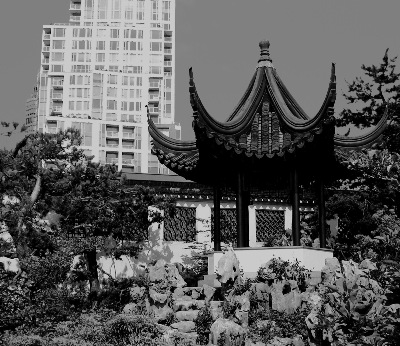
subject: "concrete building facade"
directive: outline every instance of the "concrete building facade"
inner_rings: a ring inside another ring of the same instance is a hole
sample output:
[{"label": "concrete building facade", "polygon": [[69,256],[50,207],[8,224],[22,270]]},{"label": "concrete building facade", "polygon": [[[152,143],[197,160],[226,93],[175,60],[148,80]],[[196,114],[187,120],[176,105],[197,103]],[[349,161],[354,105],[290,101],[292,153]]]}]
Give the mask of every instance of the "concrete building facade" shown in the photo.
[{"label": "concrete building facade", "polygon": [[[141,173],[166,174],[169,170],[159,163],[157,158],[150,153],[150,140],[147,128],[147,118],[148,114],[164,134],[177,139],[181,138],[181,127],[175,123],[175,0],[70,0],[70,19],[68,23],[56,23],[43,26],[41,60],[40,70],[35,93],[27,102],[29,108],[26,121],[30,131],[53,133],[69,127],[80,129],[83,138],[82,147],[88,155],[93,155],[95,161],[117,165],[120,170],[129,173]],[[32,107],[37,103],[36,119],[32,119]]]}]

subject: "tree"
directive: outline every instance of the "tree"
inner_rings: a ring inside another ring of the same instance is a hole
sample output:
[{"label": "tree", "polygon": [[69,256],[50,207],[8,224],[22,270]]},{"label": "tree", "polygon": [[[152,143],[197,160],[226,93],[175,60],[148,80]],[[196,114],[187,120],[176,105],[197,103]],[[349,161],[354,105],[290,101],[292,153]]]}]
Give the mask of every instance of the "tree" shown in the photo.
[{"label": "tree", "polygon": [[[157,196],[153,190],[137,186],[129,190],[125,186],[120,173],[115,165],[100,165],[84,155],[83,150],[78,149],[81,139],[79,131],[70,129],[55,134],[36,133],[26,136],[16,147],[14,151],[0,151],[0,178],[1,182],[0,194],[14,197],[19,201],[15,205],[3,205],[2,215],[6,220],[16,243],[20,256],[26,256],[33,252],[40,256],[45,256],[46,251],[55,251],[57,243],[56,237],[66,238],[79,232],[84,234],[82,239],[70,239],[68,242],[74,250],[74,254],[83,254],[88,270],[88,277],[91,291],[95,293],[99,291],[99,282],[97,272],[96,251],[104,247],[106,239],[116,242],[113,251],[117,256],[123,254],[137,255],[140,246],[140,242],[147,238],[148,227],[152,222],[161,221],[162,215],[158,211],[149,212],[149,207],[153,206],[168,211],[173,206],[168,199]],[[40,219],[51,210],[61,215],[60,227],[53,236],[43,233],[38,225]]]},{"label": "tree", "polygon": [[387,106],[390,121],[390,125],[385,134],[387,146],[390,150],[400,152],[400,140],[397,135],[400,129],[400,73],[396,73],[396,65],[397,57],[389,58],[389,49],[387,49],[380,64],[376,65],[367,66],[363,64],[361,68],[365,75],[364,77],[358,77],[350,83],[347,83],[348,89],[344,96],[351,108],[347,108],[341,111],[337,120],[338,126],[346,126],[350,124],[354,125],[360,129],[374,125],[381,119]]}]

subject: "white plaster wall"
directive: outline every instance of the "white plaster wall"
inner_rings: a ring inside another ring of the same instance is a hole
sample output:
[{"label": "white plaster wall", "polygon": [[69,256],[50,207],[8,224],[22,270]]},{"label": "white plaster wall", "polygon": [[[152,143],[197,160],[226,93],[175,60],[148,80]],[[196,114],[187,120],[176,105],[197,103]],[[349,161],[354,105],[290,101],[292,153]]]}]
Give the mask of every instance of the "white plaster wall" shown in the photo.
[{"label": "white plaster wall", "polygon": [[[273,258],[280,258],[284,260],[295,261],[296,259],[305,267],[310,270],[316,271],[320,271],[325,264],[325,258],[333,258],[333,250],[323,249],[317,249],[301,247],[288,246],[288,247],[255,248],[244,248],[234,249],[236,255],[240,263],[240,267],[244,273],[253,273],[257,272],[261,265],[267,262]],[[215,273],[218,265],[218,262],[223,255],[223,252],[215,252],[208,255],[208,274],[211,275]]]}]

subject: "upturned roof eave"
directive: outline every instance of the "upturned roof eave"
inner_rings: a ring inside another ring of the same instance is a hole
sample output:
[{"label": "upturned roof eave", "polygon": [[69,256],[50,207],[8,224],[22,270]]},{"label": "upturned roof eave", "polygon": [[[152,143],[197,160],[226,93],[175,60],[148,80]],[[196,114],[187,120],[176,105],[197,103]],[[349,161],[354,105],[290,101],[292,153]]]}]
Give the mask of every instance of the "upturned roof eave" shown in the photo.
[{"label": "upturned roof eave", "polygon": [[342,135],[334,134],[334,144],[336,148],[349,149],[355,149],[364,147],[372,144],[378,140],[383,133],[387,127],[387,123],[389,118],[388,107],[386,107],[384,114],[376,126],[371,129],[367,132],[358,136],[351,137]]},{"label": "upturned roof eave", "polygon": [[253,121],[257,110],[263,100],[266,81],[264,77],[262,68],[258,68],[254,74],[250,84],[234,112],[228,117],[228,121],[222,122],[215,120],[206,110],[199,96],[191,72],[190,87],[190,98],[194,116],[194,127],[198,126],[202,128],[206,127],[208,132],[217,133],[221,135],[225,135],[232,136],[239,135],[246,131]]},{"label": "upturned roof eave", "polygon": [[336,99],[336,81],[334,64],[332,64],[331,74],[329,87],[323,103],[317,114],[313,118],[308,117],[285,87],[275,71],[269,68],[265,69],[265,74],[268,81],[268,93],[271,97],[272,102],[278,114],[282,124],[289,132],[296,133],[302,133],[307,132],[319,126],[321,122],[333,116],[335,99]]}]

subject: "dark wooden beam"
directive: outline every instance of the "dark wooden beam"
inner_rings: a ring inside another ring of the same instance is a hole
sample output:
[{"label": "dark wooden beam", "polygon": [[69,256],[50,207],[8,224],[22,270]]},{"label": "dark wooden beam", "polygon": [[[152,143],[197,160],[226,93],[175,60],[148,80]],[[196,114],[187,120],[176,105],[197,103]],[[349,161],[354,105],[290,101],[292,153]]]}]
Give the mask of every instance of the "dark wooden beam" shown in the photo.
[{"label": "dark wooden beam", "polygon": [[299,190],[298,173],[297,168],[298,167],[294,166],[291,173],[292,185],[292,230],[293,246],[300,246],[300,207]]},{"label": "dark wooden beam", "polygon": [[239,171],[237,174],[237,187],[236,206],[237,228],[237,247],[249,247],[249,233],[248,210],[248,197],[247,199],[248,194],[245,190],[245,177],[244,173]]},{"label": "dark wooden beam", "polygon": [[221,192],[220,188],[218,186],[214,186],[214,238],[214,251],[221,251],[221,240],[220,221],[220,210]]},{"label": "dark wooden beam", "polygon": [[318,203],[318,211],[319,229],[319,233],[320,247],[322,248],[326,248],[326,215],[325,204],[324,183],[322,177],[321,177],[317,180],[316,184]]}]

